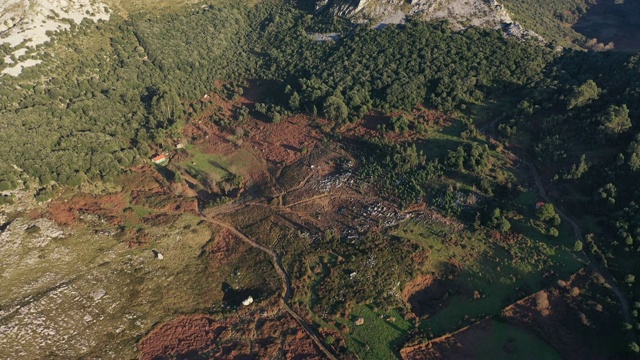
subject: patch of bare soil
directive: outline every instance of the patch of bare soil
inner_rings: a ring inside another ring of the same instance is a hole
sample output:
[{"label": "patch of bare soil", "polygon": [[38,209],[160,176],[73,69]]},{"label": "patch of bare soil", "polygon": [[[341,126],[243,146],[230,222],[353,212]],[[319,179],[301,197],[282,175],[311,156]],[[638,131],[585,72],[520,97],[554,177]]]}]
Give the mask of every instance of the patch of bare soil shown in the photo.
[{"label": "patch of bare soil", "polygon": [[403,292],[403,299],[410,307],[413,314],[417,317],[434,314],[444,307],[446,303],[446,297],[447,291],[445,281],[434,277],[430,275],[424,275],[415,279],[407,284]]},{"label": "patch of bare soil", "polygon": [[[587,288],[594,288],[602,285],[594,283],[589,274],[582,270],[567,281],[559,281],[558,285],[535,293],[511,305],[503,310],[503,316],[509,322],[515,325],[530,328],[537,332],[557,349],[565,359],[604,359],[610,357],[601,352],[596,346],[604,343],[609,327],[615,328],[619,322],[616,315],[610,312],[615,311],[611,304],[603,305],[593,299],[585,298],[581,293]],[[592,327],[592,323],[600,324],[599,328]]]},{"label": "patch of bare soil", "polygon": [[426,344],[422,344],[403,348],[400,352],[402,359],[407,360],[429,360],[442,359],[471,360],[477,358],[477,347],[479,343],[485,339],[487,334],[491,333],[491,322],[487,319],[461,329],[455,332],[433,340]]},{"label": "patch of bare soil", "polygon": [[260,308],[256,307],[251,309],[245,308],[233,314],[220,318],[204,315],[181,316],[154,329],[136,345],[141,352],[141,359],[194,358],[225,359],[260,359],[271,358],[296,359],[322,359],[321,355],[305,332],[299,328],[295,320],[285,313],[271,308]]}]

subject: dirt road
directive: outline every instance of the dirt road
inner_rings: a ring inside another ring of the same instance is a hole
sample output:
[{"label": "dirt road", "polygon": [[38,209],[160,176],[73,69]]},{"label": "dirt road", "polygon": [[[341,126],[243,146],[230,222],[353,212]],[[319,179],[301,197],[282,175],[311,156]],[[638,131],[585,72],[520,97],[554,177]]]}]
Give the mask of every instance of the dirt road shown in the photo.
[{"label": "dirt road", "polygon": [[201,213],[201,216],[210,223],[226,229],[243,241],[249,245],[269,255],[272,259],[274,267],[282,281],[283,288],[282,293],[282,304],[285,310],[296,320],[327,358],[333,360],[337,359],[330,348],[326,345],[317,331],[313,326],[309,324],[298,314],[293,310],[289,304],[290,299],[292,294],[291,281],[289,276],[282,265],[281,257],[272,250],[263,245],[258,243],[247,236],[231,225]]}]

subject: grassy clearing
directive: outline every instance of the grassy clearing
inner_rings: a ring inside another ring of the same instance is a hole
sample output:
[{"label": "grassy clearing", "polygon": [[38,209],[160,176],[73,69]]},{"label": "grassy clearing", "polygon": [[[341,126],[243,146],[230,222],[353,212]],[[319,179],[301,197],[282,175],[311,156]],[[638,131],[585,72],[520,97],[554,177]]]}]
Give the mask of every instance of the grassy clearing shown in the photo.
[{"label": "grassy clearing", "polygon": [[364,359],[397,359],[398,355],[395,349],[402,344],[400,341],[404,335],[412,326],[410,323],[403,319],[401,315],[395,311],[385,312],[378,312],[367,306],[356,306],[351,313],[352,321],[361,316],[365,321],[363,325],[357,326],[351,321],[343,321],[342,323],[350,328],[347,340],[347,344],[353,353],[357,354]]},{"label": "grassy clearing", "polygon": [[226,177],[230,176],[233,173],[229,170],[230,162],[226,157],[220,155],[206,154],[195,151],[192,151],[190,160],[184,163],[185,167],[200,174],[205,174],[215,181],[220,181]]},{"label": "grassy clearing", "polygon": [[246,177],[253,171],[264,167],[258,160],[254,158],[248,150],[242,148],[238,149],[232,154],[228,156],[217,154],[208,154],[201,152],[195,148],[190,148],[189,151],[191,155],[189,159],[180,164],[189,171],[202,176],[207,176],[212,180],[216,182],[221,181],[233,175],[239,175]]},{"label": "grassy clearing", "polygon": [[480,120],[476,124],[480,127],[490,122],[504,113],[512,110],[516,103],[519,101],[520,97],[516,96],[513,94],[505,94],[496,99],[488,99],[483,102],[475,104],[467,104],[467,109],[465,112],[470,118]]},{"label": "grassy clearing", "polygon": [[[474,264],[473,257],[487,251],[487,245],[476,237],[472,236],[464,232],[457,233],[448,226],[434,222],[427,223],[414,221],[407,221],[394,232],[393,235],[410,240],[422,246],[430,251],[429,259],[423,266],[423,272],[441,272],[446,269],[447,264],[451,259],[455,259],[461,262]],[[451,241],[452,236],[458,239]]]},{"label": "grassy clearing", "polygon": [[464,124],[461,120],[453,119],[450,124],[442,128],[436,130],[431,128],[427,136],[424,140],[417,142],[416,146],[419,150],[423,151],[426,156],[431,159],[438,158],[442,158],[447,155],[449,151],[453,150],[463,142],[460,138],[460,134],[464,129]]},{"label": "grassy clearing", "polygon": [[514,199],[514,203],[521,206],[522,207],[528,207],[533,208],[539,198],[538,194],[534,191],[526,191],[528,192],[524,192]]}]

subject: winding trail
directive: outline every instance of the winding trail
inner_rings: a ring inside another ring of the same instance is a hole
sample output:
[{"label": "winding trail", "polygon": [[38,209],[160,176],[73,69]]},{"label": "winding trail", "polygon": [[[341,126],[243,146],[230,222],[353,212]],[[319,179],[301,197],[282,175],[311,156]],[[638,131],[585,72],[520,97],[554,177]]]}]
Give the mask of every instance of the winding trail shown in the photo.
[{"label": "winding trail", "polygon": [[249,245],[269,255],[272,259],[274,267],[282,281],[283,288],[282,291],[282,304],[286,312],[290,314],[299,324],[328,359],[337,360],[337,358],[329,347],[325,344],[320,335],[314,327],[306,322],[303,318],[292,309],[289,303],[292,293],[291,281],[289,276],[283,266],[281,256],[277,254],[269,248],[253,240],[241,232],[236,228],[229,224],[206,215],[201,212],[200,214],[207,222],[223,228],[229,231]]},{"label": "winding trail", "polygon": [[[575,220],[574,220],[556,204],[546,191],[535,166],[530,162],[518,156],[509,150],[505,150],[516,160],[527,166],[532,176],[538,190],[538,194],[547,202],[553,205],[558,215],[572,227],[576,239],[584,243],[584,237],[581,229]],[[629,309],[629,303],[624,294],[616,284],[614,278],[610,274],[607,269],[601,266],[593,260],[589,253],[583,249],[582,252],[587,259],[589,268],[595,273],[599,274],[604,280],[604,285],[614,293],[620,303],[623,317],[625,322],[631,323],[632,318]],[[494,132],[496,123],[504,117],[504,115],[492,121],[481,128],[480,131],[491,137]],[[637,341],[637,337],[634,332],[634,341]]]},{"label": "winding trail", "polygon": [[[585,257],[589,260],[589,266],[593,272],[601,275],[605,282],[605,286],[614,292],[621,305],[622,312],[625,322],[631,323],[631,318],[629,310],[629,304],[624,294],[615,283],[613,278],[606,269],[601,266],[591,258],[589,253],[583,249],[582,252]],[[522,163],[528,167],[532,175],[540,196],[547,202],[553,204],[556,212],[561,218],[572,226],[576,239],[584,243],[584,239],[583,234],[578,224],[570,217],[558,206],[554,203],[553,199],[549,196],[544,188],[538,172],[533,164],[521,158],[516,158]]]}]

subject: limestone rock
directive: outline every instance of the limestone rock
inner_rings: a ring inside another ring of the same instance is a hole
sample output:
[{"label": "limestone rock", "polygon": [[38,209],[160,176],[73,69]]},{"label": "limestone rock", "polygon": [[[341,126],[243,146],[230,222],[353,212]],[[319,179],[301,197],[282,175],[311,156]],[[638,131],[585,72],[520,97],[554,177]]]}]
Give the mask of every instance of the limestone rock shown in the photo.
[{"label": "limestone rock", "polygon": [[242,304],[245,306],[251,305],[254,301],[253,297],[251,296],[248,297],[248,298],[242,301]]}]

